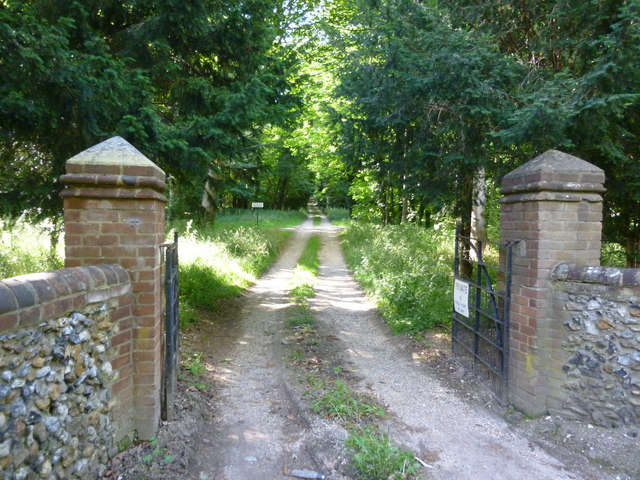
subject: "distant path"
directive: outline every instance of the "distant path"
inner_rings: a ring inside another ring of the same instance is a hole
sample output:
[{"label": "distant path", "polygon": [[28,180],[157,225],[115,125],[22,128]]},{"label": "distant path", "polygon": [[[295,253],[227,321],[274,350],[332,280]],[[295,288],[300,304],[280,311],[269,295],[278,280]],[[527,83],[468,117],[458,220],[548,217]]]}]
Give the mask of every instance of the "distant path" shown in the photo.
[{"label": "distant path", "polygon": [[311,302],[317,322],[334,339],[342,359],[361,381],[360,390],[375,395],[388,409],[389,414],[383,428],[395,442],[411,449],[432,465],[424,471],[425,478],[445,480],[506,480],[525,479],[548,480],[587,480],[609,478],[592,474],[571,472],[559,461],[515,433],[505,421],[478,407],[467,404],[411,358],[401,338],[390,336],[370,301],[364,296],[346,267],[337,236],[338,230],[324,219],[321,227],[314,227],[310,220],[296,228],[287,247],[270,271],[247,292],[239,309],[225,312],[214,324],[204,325],[201,335],[215,388],[212,417],[200,425],[189,471],[189,478],[204,480],[285,480],[284,467],[316,469],[337,480],[351,478],[345,473],[344,430],[311,412],[301,403],[298,386],[282,350],[285,313],[288,306],[288,281],[309,236],[314,232],[322,235],[321,266],[315,297]]}]

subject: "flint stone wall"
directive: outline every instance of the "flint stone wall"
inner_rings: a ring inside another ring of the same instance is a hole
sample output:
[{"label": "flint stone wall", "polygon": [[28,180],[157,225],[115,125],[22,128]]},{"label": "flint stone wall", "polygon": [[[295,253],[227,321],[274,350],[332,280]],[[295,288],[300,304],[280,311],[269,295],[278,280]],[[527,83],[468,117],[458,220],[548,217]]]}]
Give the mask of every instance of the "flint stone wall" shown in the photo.
[{"label": "flint stone wall", "polygon": [[560,396],[555,413],[603,426],[614,427],[624,424],[640,424],[640,270],[582,266],[562,264],[553,269],[551,294],[553,314],[557,320],[558,336],[562,338],[560,355],[564,377],[556,390]]},{"label": "flint stone wall", "polygon": [[0,281],[0,468],[5,479],[94,479],[98,477],[110,456],[117,452],[117,442],[133,430],[131,387],[130,281],[126,271],[117,265],[97,265],[22,276]]}]

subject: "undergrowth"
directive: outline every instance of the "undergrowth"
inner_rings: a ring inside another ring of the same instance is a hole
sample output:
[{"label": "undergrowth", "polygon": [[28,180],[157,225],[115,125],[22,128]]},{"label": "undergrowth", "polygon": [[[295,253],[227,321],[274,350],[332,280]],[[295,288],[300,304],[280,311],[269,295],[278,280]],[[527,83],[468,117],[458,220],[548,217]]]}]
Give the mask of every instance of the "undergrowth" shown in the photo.
[{"label": "undergrowth", "polygon": [[33,225],[21,220],[10,222],[0,220],[0,279],[8,278],[29,273],[42,272],[62,268],[64,263],[64,245],[60,243],[52,249],[50,233],[53,227],[49,222],[44,222]]},{"label": "undergrowth", "polygon": [[455,231],[452,225],[442,225],[438,228],[427,229],[410,224],[387,226],[353,222],[342,234],[342,241],[348,264],[356,278],[367,293],[376,299],[379,309],[394,333],[407,332],[412,333],[441,324],[450,325],[452,295],[454,244]]},{"label": "undergrowth", "polygon": [[345,225],[349,223],[350,219],[350,211],[346,208],[330,208],[325,210],[325,213],[328,219],[331,223],[336,224]]}]

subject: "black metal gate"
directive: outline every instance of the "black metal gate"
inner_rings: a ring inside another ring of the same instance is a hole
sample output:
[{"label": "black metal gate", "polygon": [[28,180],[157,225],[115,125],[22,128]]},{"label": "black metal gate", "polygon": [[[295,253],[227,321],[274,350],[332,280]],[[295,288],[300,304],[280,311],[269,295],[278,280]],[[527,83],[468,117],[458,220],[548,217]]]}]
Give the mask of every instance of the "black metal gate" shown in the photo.
[{"label": "black metal gate", "polygon": [[[452,329],[452,348],[455,355],[472,363],[474,372],[496,395],[500,401],[507,401],[507,374],[509,327],[509,307],[510,297],[512,248],[511,244],[500,246],[461,235],[459,227],[456,233],[454,303]],[[499,260],[498,255],[503,255],[504,261]]]},{"label": "black metal gate", "polygon": [[163,420],[173,420],[178,366],[179,328],[179,278],[178,255],[178,234],[174,233],[174,244],[164,244],[165,266],[165,320],[164,365],[162,391],[162,409],[161,414]]}]

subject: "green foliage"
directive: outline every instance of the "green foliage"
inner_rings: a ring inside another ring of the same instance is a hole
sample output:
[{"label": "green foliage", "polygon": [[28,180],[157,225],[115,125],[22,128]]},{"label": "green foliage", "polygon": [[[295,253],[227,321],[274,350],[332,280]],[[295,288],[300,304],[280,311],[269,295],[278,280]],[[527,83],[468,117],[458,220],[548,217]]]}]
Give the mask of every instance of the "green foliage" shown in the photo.
[{"label": "green foliage", "polygon": [[313,285],[305,282],[306,283],[299,284],[292,288],[290,292],[290,296],[294,302],[299,305],[306,305],[309,298],[312,298],[315,294],[315,290]]},{"label": "green foliage", "polygon": [[509,92],[521,79],[523,72],[516,62],[501,53],[490,38],[451,27],[446,13],[421,2],[398,0],[387,2],[362,2],[369,6],[345,21],[349,33],[334,40],[342,47],[338,54],[342,61],[336,93],[346,105],[334,114],[339,128],[338,149],[352,175],[350,192],[356,203],[353,209],[354,215],[362,219],[380,219],[385,223],[397,223],[412,220],[420,222],[432,211],[438,211],[444,203],[453,204],[455,214],[469,217],[471,179],[478,168],[493,165],[500,147],[494,136],[500,121],[514,106]]},{"label": "green foliage", "polygon": [[448,8],[454,26],[490,35],[503,52],[519,61],[528,70],[525,79],[511,92],[519,107],[505,114],[498,137],[504,142],[514,146],[509,154],[515,164],[549,148],[561,148],[604,169],[607,179],[607,192],[604,196],[604,234],[607,241],[619,243],[625,248],[627,266],[640,265],[640,197],[638,188],[640,169],[637,152],[640,144],[640,66],[636,60],[640,52],[640,4],[635,0],[596,1],[532,0],[505,8],[498,2],[479,2],[475,0],[442,0],[442,5]]},{"label": "green foliage", "polygon": [[149,453],[143,456],[142,459],[143,462],[149,464],[155,461],[159,461],[162,463],[167,464],[173,462],[174,459],[172,455],[168,454],[164,448],[160,447],[157,438],[153,437],[148,443]]},{"label": "green foliage", "polygon": [[64,267],[62,245],[51,247],[51,223],[44,222],[32,225],[22,220],[8,222],[0,220],[0,278],[9,278],[15,276],[58,269]]},{"label": "green foliage", "polygon": [[292,117],[299,100],[292,92],[298,66],[296,49],[284,41],[292,25],[300,22],[317,1],[295,0],[284,5],[278,0],[251,0],[240,2],[201,0],[151,2],[144,0],[121,1],[53,2],[46,0],[16,0],[4,3],[0,9],[0,63],[3,73],[0,89],[0,212],[19,217],[25,210],[37,217],[56,215],[61,208],[57,178],[63,173],[64,161],[88,147],[114,135],[122,135],[173,177],[172,215],[199,211],[205,180],[210,179],[211,202],[216,205],[246,203],[254,191],[265,149],[260,134],[269,126],[285,126]]},{"label": "green foliage", "polygon": [[329,221],[333,223],[338,223],[343,224],[350,220],[350,211],[346,208],[329,208],[325,212]]},{"label": "green foliage", "polygon": [[362,480],[398,480],[419,479],[420,465],[414,458],[414,454],[407,450],[401,449],[390,442],[388,435],[381,433],[377,428],[367,427],[351,431],[345,445],[353,453],[352,462]]},{"label": "green foliage", "polygon": [[602,248],[601,259],[601,266],[625,268],[627,264],[627,260],[625,250],[621,245],[615,243],[609,242],[603,242]]},{"label": "green foliage", "polygon": [[454,242],[454,230],[452,225],[440,224],[437,229],[424,229],[411,224],[384,227],[372,224],[353,222],[342,234],[343,245],[349,267],[353,270],[355,276],[364,289],[377,300],[381,312],[393,332],[415,332],[441,324],[450,324],[452,294]]},{"label": "green foliage", "polygon": [[198,377],[202,376],[206,372],[206,368],[202,360],[202,353],[191,353],[187,358],[182,361],[182,366],[193,376]]},{"label": "green foliage", "polygon": [[[295,327],[312,326],[315,320],[312,314],[308,308],[304,308],[305,303],[300,303],[302,300],[298,298],[291,297],[297,305],[292,309],[289,312],[286,324],[289,327]],[[311,292],[311,296],[314,294]]]},{"label": "green foliage", "polygon": [[338,419],[342,422],[350,424],[359,422],[368,417],[381,417],[385,415],[384,408],[374,402],[352,392],[345,383],[340,380],[336,380],[333,387],[327,392],[319,398],[313,401],[311,405],[311,409],[329,417],[334,417]]}]

